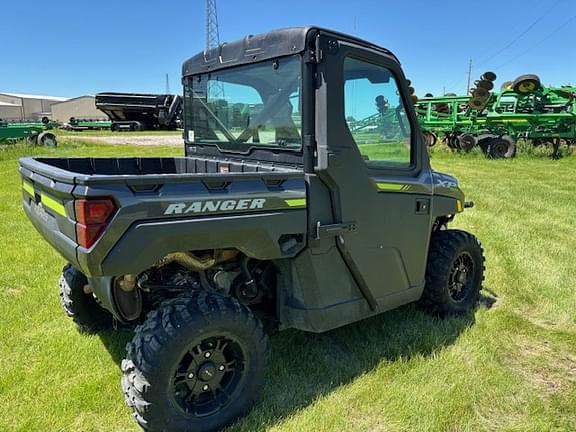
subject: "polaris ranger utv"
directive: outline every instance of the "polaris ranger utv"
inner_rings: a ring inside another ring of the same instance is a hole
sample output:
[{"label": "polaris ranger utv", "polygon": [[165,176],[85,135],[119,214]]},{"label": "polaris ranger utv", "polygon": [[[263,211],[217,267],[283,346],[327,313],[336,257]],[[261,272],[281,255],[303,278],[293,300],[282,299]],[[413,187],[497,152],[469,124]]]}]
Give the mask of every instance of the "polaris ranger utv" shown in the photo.
[{"label": "polaris ranger utv", "polygon": [[[84,330],[96,331],[112,326],[114,321],[137,326],[122,366],[122,388],[139,424],[146,431],[210,431],[230,424],[250,409],[264,383],[269,356],[268,331],[292,328],[321,333],[415,301],[434,314],[464,313],[475,307],[483,279],[484,259],[480,243],[469,233],[446,227],[467,205],[455,178],[432,171],[412,104],[409,87],[397,59],[390,51],[354,37],[314,27],[279,30],[233,42],[194,56],[183,64],[185,119],[185,158],[23,158],[20,163],[25,211],[37,230],[68,261],[59,284],[64,311]],[[384,116],[379,128],[354,128],[355,121],[377,112]]]}]

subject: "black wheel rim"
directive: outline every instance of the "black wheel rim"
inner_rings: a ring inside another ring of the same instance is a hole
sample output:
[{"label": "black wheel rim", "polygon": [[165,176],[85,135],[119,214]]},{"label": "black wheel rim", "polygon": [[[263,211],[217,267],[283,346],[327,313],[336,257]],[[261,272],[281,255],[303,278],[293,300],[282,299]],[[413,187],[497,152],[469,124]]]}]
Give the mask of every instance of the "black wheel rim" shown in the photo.
[{"label": "black wheel rim", "polygon": [[470,254],[466,252],[463,252],[455,259],[450,272],[448,282],[449,284],[448,289],[450,297],[453,301],[458,303],[464,301],[471,290],[473,284],[474,268],[474,262]]},{"label": "black wheel rim", "polygon": [[508,151],[509,145],[504,141],[498,141],[492,145],[492,156],[496,158],[501,158],[505,157]]},{"label": "black wheel rim", "polygon": [[185,353],[178,365],[172,379],[172,393],[175,401],[179,408],[189,415],[197,417],[203,417],[215,414],[229,404],[235,396],[243,381],[247,359],[240,345],[231,338],[227,337],[212,337],[201,341]]}]

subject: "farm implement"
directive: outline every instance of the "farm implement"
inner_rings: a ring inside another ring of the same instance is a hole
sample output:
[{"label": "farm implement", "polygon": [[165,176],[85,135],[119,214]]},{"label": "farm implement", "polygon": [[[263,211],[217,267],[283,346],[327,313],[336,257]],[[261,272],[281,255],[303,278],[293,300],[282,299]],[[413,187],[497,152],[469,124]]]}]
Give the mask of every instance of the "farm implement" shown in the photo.
[{"label": "farm implement", "polygon": [[82,119],[78,119],[74,117],[71,117],[68,122],[62,128],[66,130],[75,131],[77,132],[87,130],[96,130],[111,129],[112,122],[108,120]]},{"label": "farm implement", "polygon": [[95,103],[97,108],[102,111],[111,119],[110,130],[115,131],[168,130],[174,130],[178,128],[182,109],[182,98],[177,95],[169,95],[121,93],[109,93],[100,93],[96,95]]},{"label": "farm implement", "polygon": [[483,75],[469,95],[462,96],[450,95],[435,97],[429,94],[417,101],[416,108],[417,114],[427,142],[432,147],[440,137],[454,151],[469,151],[478,146],[490,158],[513,158],[516,153],[516,142],[520,139],[528,140],[533,146],[550,145],[553,149],[552,157],[557,158],[560,146],[563,142],[569,147],[576,142],[576,87],[545,87],[536,75],[522,75],[512,82],[505,82],[499,92],[493,92],[495,73],[488,72]]},{"label": "farm implement", "polygon": [[10,123],[0,120],[0,144],[3,144],[23,140],[27,140],[37,145],[44,145],[50,147],[56,147],[57,143],[56,136],[46,129],[51,129],[52,125],[48,122],[36,123],[32,122],[28,123]]}]

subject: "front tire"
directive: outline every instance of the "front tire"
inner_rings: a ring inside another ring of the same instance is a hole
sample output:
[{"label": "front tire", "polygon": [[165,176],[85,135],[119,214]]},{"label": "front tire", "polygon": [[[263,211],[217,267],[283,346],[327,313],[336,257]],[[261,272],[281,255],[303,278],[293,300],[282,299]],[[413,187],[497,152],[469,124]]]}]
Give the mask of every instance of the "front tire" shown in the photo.
[{"label": "front tire", "polygon": [[76,324],[81,332],[94,333],[110,328],[113,322],[113,318],[111,314],[99,305],[93,295],[84,291],[84,288],[88,283],[86,276],[79,270],[70,264],[67,264],[63,269],[59,283],[61,304],[65,312]]},{"label": "front tire", "polygon": [[484,277],[484,261],[483,250],[477,238],[471,234],[460,230],[435,231],[432,235],[429,250],[426,277],[426,285],[419,303],[428,311],[439,315],[460,314],[468,312],[474,308],[478,301]]},{"label": "front tire", "polygon": [[127,404],[133,408],[136,421],[146,432],[180,432],[189,431],[200,432],[215,431],[231,424],[250,410],[263,386],[269,358],[269,343],[262,325],[247,307],[232,298],[205,292],[198,292],[191,295],[168,300],[162,303],[157,310],[150,313],[146,321],[136,329],[134,339],[127,345],[127,357],[122,363],[122,386]]}]

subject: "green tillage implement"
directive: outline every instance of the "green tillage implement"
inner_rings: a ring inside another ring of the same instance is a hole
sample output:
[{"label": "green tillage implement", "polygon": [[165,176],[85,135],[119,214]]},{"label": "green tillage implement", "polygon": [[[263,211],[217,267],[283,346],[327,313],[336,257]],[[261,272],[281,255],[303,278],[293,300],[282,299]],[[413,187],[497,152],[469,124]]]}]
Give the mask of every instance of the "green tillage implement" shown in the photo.
[{"label": "green tillage implement", "polygon": [[530,140],[533,145],[552,144],[554,151],[553,156],[557,158],[559,145],[563,142],[570,146],[576,142],[576,87],[565,87],[556,88],[540,86],[537,90],[524,95],[510,89],[491,94],[484,108],[480,112],[469,107],[470,96],[427,97],[419,99],[416,106],[419,120],[429,144],[433,146],[439,136],[453,149],[468,151],[478,144],[487,156],[496,158],[503,157],[513,157],[515,153],[515,142],[520,138]]},{"label": "green tillage implement", "polygon": [[55,135],[46,131],[46,126],[41,123],[10,123],[0,122],[0,144],[10,142],[15,142],[21,140],[27,140],[38,145],[45,145],[49,147],[53,147],[57,146],[57,141]]},{"label": "green tillage implement", "polygon": [[75,119],[73,116],[68,123],[64,127],[64,129],[75,131],[96,130],[111,129],[112,122],[108,120],[103,120],[81,119]]}]

